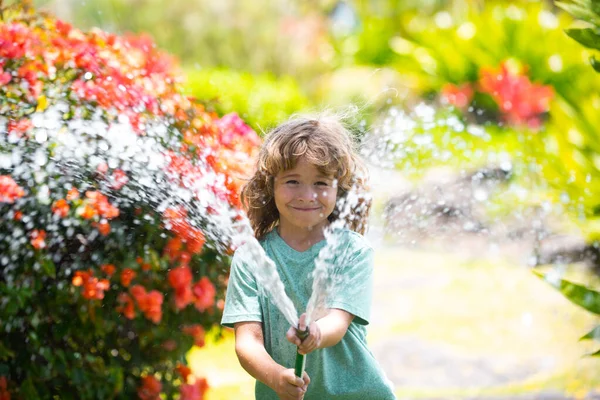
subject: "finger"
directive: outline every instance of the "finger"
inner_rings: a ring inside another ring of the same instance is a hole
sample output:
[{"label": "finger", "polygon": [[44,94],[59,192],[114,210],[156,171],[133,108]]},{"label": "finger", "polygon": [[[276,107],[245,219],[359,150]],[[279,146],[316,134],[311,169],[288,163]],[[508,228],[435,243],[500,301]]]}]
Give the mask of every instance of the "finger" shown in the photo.
[{"label": "finger", "polygon": [[305,370],[303,373],[303,380],[306,386],[307,385],[310,383],[310,378],[307,372]]},{"label": "finger", "polygon": [[298,345],[296,346],[300,345],[301,341],[300,340],[296,335],[296,329],[292,327],[291,327],[286,334],[286,339],[293,344]]},{"label": "finger", "polygon": [[306,347],[312,347],[316,342],[316,341],[315,337],[311,336],[309,336],[301,343]]},{"label": "finger", "polygon": [[286,396],[290,398],[291,399],[301,399],[304,395],[305,391],[300,387],[297,387],[293,386],[295,387],[290,387],[286,392]]},{"label": "finger", "polygon": [[304,382],[301,378],[296,376],[294,371],[293,369],[289,369],[285,371],[284,377],[285,381],[294,387],[299,387],[303,386]]},{"label": "finger", "polygon": [[306,328],[306,313],[304,313],[299,317],[298,329],[304,331]]},{"label": "finger", "polygon": [[298,345],[298,353],[303,354],[303,355],[308,353],[309,351],[310,353],[310,346],[305,345],[307,344],[302,343],[299,347]]}]

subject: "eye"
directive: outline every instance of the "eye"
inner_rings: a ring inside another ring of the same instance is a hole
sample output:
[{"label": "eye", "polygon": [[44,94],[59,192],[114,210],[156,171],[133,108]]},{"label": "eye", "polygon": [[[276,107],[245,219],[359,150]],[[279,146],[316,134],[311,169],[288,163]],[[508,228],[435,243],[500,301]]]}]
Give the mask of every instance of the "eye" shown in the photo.
[{"label": "eye", "polygon": [[328,186],[330,185],[326,182],[322,181],[318,181],[317,183],[316,181],[316,185],[321,186]]},{"label": "eye", "polygon": [[286,184],[298,184],[298,181],[296,180],[290,179],[292,180],[288,180],[287,179]]}]

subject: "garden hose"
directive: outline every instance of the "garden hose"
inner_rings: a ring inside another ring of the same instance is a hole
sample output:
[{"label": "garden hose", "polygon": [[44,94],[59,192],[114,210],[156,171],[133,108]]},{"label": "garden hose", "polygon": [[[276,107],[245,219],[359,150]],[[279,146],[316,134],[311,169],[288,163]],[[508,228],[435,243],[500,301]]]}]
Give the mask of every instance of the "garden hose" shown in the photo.
[{"label": "garden hose", "polygon": [[[298,377],[302,378],[305,367],[306,357],[306,355],[301,354],[297,352],[296,360],[295,365],[295,375]],[[296,335],[302,341],[307,337],[309,336],[309,330],[308,325],[304,331],[302,331],[298,330]]]}]

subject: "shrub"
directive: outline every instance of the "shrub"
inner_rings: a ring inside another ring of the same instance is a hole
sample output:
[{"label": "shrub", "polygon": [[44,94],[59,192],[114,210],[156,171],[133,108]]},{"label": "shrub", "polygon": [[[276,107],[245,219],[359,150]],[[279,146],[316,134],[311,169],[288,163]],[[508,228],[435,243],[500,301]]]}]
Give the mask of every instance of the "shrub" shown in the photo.
[{"label": "shrub", "polygon": [[219,118],[183,95],[173,60],[156,50],[151,40],[142,36],[117,36],[97,30],[83,32],[59,20],[14,7],[3,10],[0,31],[0,291],[0,396],[32,399],[161,398],[201,399],[208,386],[204,379],[191,374],[184,357],[193,344],[202,346],[205,331],[219,322],[228,271],[227,264],[230,245],[216,227],[228,226],[238,218],[238,178],[259,141],[257,135],[234,114]]},{"label": "shrub", "polygon": [[199,99],[209,100],[211,105],[218,113],[223,114],[235,111],[253,128],[258,131],[267,131],[285,120],[295,113],[299,112],[308,107],[309,101],[301,91],[297,83],[290,77],[277,78],[270,74],[265,73],[258,75],[224,69],[187,69],[186,90]]}]

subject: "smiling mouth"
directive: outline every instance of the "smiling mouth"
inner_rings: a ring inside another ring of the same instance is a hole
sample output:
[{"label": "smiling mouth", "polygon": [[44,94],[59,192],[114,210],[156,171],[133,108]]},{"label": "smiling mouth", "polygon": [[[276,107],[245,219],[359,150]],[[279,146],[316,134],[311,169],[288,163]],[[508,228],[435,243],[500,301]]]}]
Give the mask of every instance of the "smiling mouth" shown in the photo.
[{"label": "smiling mouth", "polygon": [[322,207],[310,208],[304,208],[290,207],[294,209],[294,210],[301,211],[314,211],[322,209],[320,208]]}]

